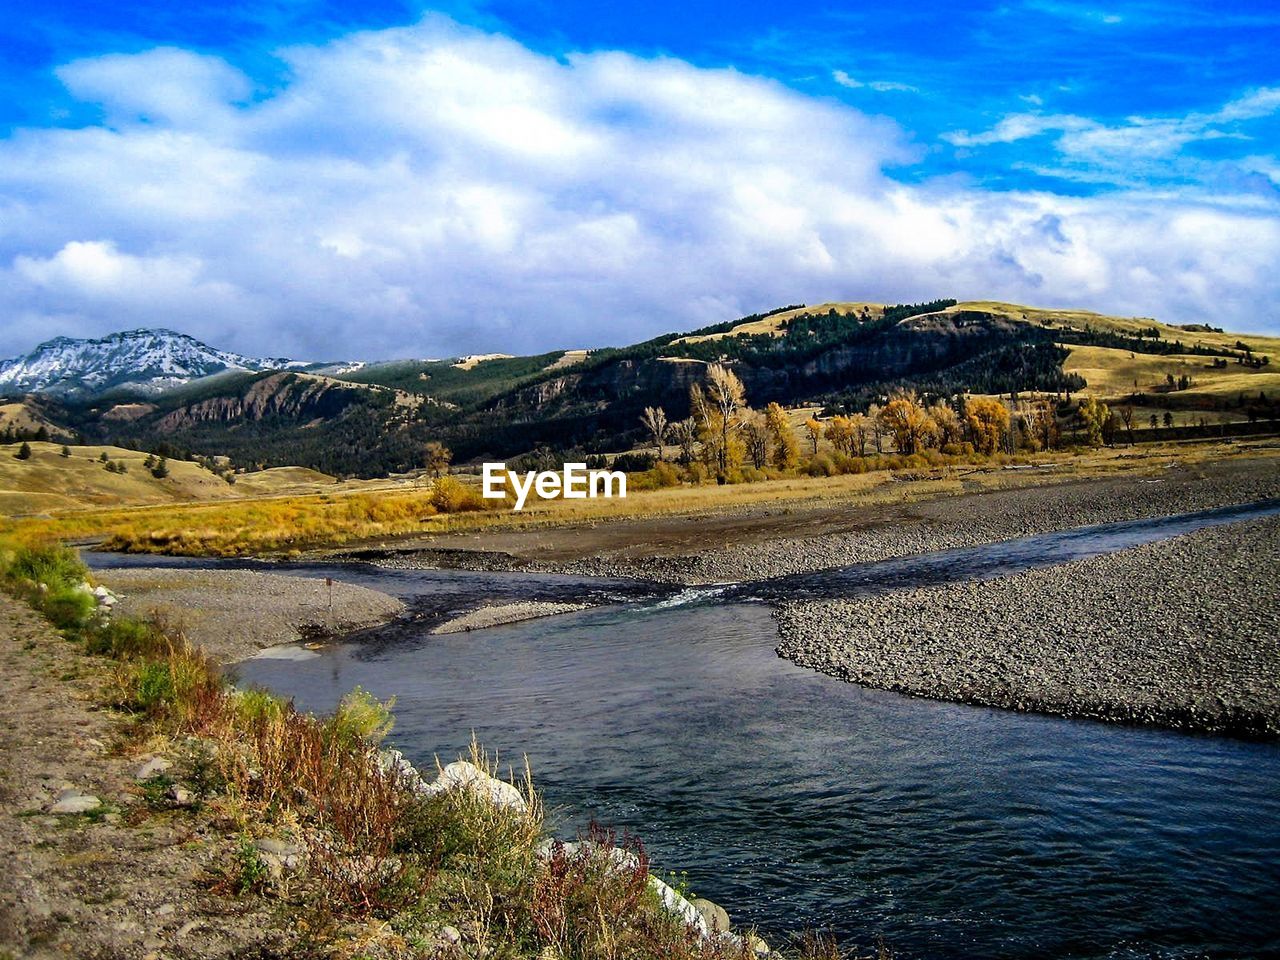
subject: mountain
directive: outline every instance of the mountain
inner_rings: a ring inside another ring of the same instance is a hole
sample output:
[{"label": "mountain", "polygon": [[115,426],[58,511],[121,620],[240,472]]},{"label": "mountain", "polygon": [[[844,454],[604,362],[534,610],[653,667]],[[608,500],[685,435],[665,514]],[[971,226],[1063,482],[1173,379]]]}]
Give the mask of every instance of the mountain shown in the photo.
[{"label": "mountain", "polygon": [[166,329],[140,329],[112,334],[100,339],[77,339],[59,337],[46,341],[24,356],[0,362],[0,393],[13,395],[31,393],[70,398],[88,398],[114,391],[151,395],[227,370],[254,371],[306,367],[305,363],[279,358],[259,359],[215,349],[190,336]]},{"label": "mountain", "polygon": [[170,331],[137,331],[97,341],[52,341],[0,370],[43,394],[70,387],[60,402],[40,400],[44,421],[97,442],[182,454],[226,455],[238,466],[302,466],[334,475],[372,477],[419,468],[427,441],[443,441],[459,461],[515,458],[532,451],[545,460],[621,451],[643,440],[639,417],[646,406],[662,406],[672,421],[689,415],[689,387],[705,378],[708,363],[725,363],[742,379],[751,405],[817,406],[830,411],[863,411],[899,388],[913,389],[934,400],[964,393],[1005,394],[1035,391],[1061,397],[1060,416],[1072,416],[1071,395],[1083,393],[1123,404],[1140,425],[1158,422],[1189,428],[1276,417],[1280,411],[1279,339],[1225,332],[1206,323],[1175,327],[1149,319],[951,299],[915,304],[845,302],[785,307],[687,333],[671,333],[628,346],[558,351],[532,356],[485,355],[457,359],[304,365],[226,354]]}]

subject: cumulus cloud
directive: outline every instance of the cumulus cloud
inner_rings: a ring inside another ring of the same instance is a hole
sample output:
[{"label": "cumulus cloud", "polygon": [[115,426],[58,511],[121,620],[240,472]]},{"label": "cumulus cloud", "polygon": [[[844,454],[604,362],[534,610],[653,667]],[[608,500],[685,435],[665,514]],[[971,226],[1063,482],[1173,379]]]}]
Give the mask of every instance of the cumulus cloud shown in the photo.
[{"label": "cumulus cloud", "polygon": [[[908,184],[885,172],[914,163],[920,151],[898,124],[743,73],[609,51],[553,59],[511,41],[433,17],[409,28],[353,34],[332,43],[281,50],[286,79],[266,92],[222,60],[170,49],[81,60],[58,71],[72,93],[103,108],[103,122],[78,129],[26,129],[0,141],[0,307],[11,320],[0,333],[0,352],[13,353],[50,334],[98,334],[128,326],[166,324],[242,352],[325,358],[520,352],[624,342],[799,300],[994,297],[1258,327],[1254,305],[1279,293],[1280,221],[1275,208],[1124,193],[1088,198],[983,191],[951,180]],[[998,129],[1005,143],[1022,136],[1019,121]]]}]

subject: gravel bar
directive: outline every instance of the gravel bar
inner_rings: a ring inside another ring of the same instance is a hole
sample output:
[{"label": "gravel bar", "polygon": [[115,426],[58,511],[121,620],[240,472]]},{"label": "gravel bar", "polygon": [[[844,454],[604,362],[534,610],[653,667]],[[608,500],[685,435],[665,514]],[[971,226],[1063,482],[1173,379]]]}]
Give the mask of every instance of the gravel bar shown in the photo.
[{"label": "gravel bar", "polygon": [[1280,518],[1272,517],[1199,531],[1108,555],[993,579],[906,590],[864,599],[783,603],[775,613],[780,632],[779,654],[801,665],[866,686],[920,696],[1018,710],[1268,738],[1280,737]]},{"label": "gravel bar", "polygon": [[188,638],[220,662],[233,662],[249,657],[265,647],[344,634],[390,621],[404,611],[403,602],[379,591],[335,581],[330,589],[323,580],[249,571],[190,570],[167,568],[134,568],[94,570],[94,578],[121,596],[120,610],[129,615],[143,617],[154,613],[183,630]]},{"label": "gravel bar", "polygon": [[431,630],[432,634],[450,634],[486,628],[587,609],[592,604],[543,601],[527,601],[496,605],[486,605],[451,619]]},{"label": "gravel bar", "polygon": [[1069,482],[923,501],[904,506],[901,518],[853,533],[735,545],[702,554],[630,558],[595,557],[560,565],[532,564],[524,568],[596,576],[633,577],[691,585],[757,580],[1018,538],[1082,526],[1171,515],[1280,497],[1280,470],[1275,459],[1267,458],[1171,466],[1159,478],[1126,477]]}]

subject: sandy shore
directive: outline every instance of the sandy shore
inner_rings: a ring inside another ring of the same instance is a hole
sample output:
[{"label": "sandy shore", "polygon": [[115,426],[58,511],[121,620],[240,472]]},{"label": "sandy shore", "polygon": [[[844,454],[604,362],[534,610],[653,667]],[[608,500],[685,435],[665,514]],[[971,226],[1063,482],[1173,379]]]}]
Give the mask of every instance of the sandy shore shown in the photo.
[{"label": "sandy shore", "polygon": [[147,616],[153,613],[182,628],[191,640],[221,662],[235,662],[267,647],[331,635],[339,635],[383,623],[399,615],[405,609],[402,601],[375,590],[334,581],[330,613],[330,589],[322,580],[246,571],[208,571],[165,568],[95,570],[94,578],[121,596],[120,610],[131,616]]},{"label": "sandy shore", "polygon": [[780,654],[802,665],[863,685],[928,697],[1063,715],[1152,724],[1194,730],[1280,737],[1280,517],[1203,530],[1105,556],[983,581],[907,590],[863,600],[786,603],[779,610]]},{"label": "sandy shore", "polygon": [[486,605],[449,620],[430,630],[434,634],[451,634],[518,622],[587,609],[592,604],[542,601],[527,601],[496,605]]}]

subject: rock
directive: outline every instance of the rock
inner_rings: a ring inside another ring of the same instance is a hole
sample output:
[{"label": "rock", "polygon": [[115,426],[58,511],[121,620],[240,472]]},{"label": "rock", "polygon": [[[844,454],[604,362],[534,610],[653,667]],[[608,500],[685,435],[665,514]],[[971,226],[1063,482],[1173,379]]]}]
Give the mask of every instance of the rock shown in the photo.
[{"label": "rock", "polygon": [[168,796],[171,801],[178,806],[183,807],[193,806],[195,802],[194,794],[188,789],[178,784],[173,784],[168,791]]},{"label": "rock", "polygon": [[700,935],[704,937],[709,936],[709,931],[706,921],[698,910],[691,903],[663,881],[656,877],[651,875],[648,882],[649,886],[657,896],[665,908],[679,916],[688,924],[696,928]]},{"label": "rock", "polygon": [[172,914],[177,910],[173,903],[168,903],[160,906],[153,911],[153,915],[159,917],[167,916]]},{"label": "rock", "polygon": [[761,957],[768,956],[772,952],[768,944],[764,939],[753,933],[747,933],[744,939],[747,946],[755,955]]},{"label": "rock", "polygon": [[156,756],[145,762],[139,769],[135,775],[136,780],[144,781],[152,778],[170,769],[172,763],[163,757]]},{"label": "rock", "polygon": [[524,813],[528,811],[527,803],[518,789],[510,784],[492,777],[475,765],[465,760],[448,764],[433,783],[425,785],[420,792],[431,795],[450,790],[462,788],[489,800],[496,806]]},{"label": "rock", "polygon": [[301,843],[269,837],[256,839],[254,845],[259,854],[260,860],[266,868],[273,883],[280,884],[287,876],[297,872],[303,867],[306,856],[306,849]]},{"label": "rock", "polygon": [[97,797],[73,788],[61,790],[56,801],[49,809],[49,813],[60,814],[79,814],[88,812],[98,809],[102,804],[101,800]]},{"label": "rock", "polygon": [[725,933],[729,931],[730,925],[728,914],[723,908],[711,901],[703,898],[694,898],[691,903],[705,922],[710,933],[714,934]]}]

